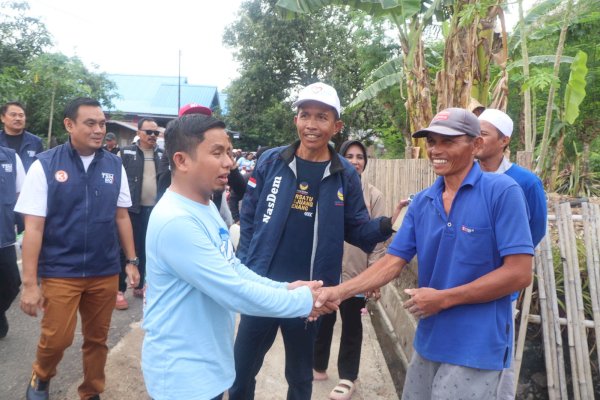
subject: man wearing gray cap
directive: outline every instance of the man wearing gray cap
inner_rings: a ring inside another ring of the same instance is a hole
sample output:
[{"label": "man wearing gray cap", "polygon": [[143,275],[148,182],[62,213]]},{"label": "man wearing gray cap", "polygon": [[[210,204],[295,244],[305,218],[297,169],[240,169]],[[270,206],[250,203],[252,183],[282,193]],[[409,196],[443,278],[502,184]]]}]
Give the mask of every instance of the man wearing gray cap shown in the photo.
[{"label": "man wearing gray cap", "polygon": [[411,297],[403,305],[419,320],[414,342],[414,353],[408,369],[402,399],[468,398],[495,399],[503,369],[510,365],[512,354],[512,318],[510,294],[528,285],[531,280],[531,262],[533,246],[527,222],[528,214],[522,189],[507,175],[483,173],[473,157],[482,145],[479,121],[475,115],[465,109],[449,108],[438,113],[428,127],[414,133],[413,137],[425,137],[428,156],[438,178],[432,186],[417,194],[408,209],[401,228],[388,249],[388,254],[358,276],[333,288],[323,288],[316,307],[327,301],[337,301],[382,286],[398,276],[404,267],[414,256],[418,255],[418,288],[404,290]]},{"label": "man wearing gray cap", "polygon": [[[364,202],[361,182],[356,170],[345,158],[338,155],[328,143],[342,128],[340,101],[334,88],[321,82],[309,85],[302,90],[293,106],[298,108],[294,119],[299,140],[294,144],[268,150],[262,155],[250,178],[240,212],[241,232],[237,255],[245,265],[251,265],[254,272],[274,280],[293,282],[297,280],[322,280],[325,286],[339,284],[344,240],[370,253],[376,244],[387,239],[392,234],[390,217],[381,217],[371,220]],[[235,344],[236,379],[229,393],[229,400],[250,400],[254,398],[255,378],[261,368],[263,359],[273,343],[277,333],[281,329],[286,351],[286,379],[289,384],[287,400],[306,400],[311,398],[313,374],[313,351],[317,325],[298,318],[271,318],[242,315]]]}]

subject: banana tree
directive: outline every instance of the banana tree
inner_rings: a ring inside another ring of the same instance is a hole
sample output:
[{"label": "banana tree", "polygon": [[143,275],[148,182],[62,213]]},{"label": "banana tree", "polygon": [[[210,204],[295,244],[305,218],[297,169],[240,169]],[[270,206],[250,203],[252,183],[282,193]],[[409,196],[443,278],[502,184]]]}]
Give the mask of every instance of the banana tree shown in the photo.
[{"label": "banana tree", "polygon": [[[550,128],[552,124],[552,117],[554,97],[556,89],[555,83],[551,84],[549,92],[543,133],[539,160],[536,165],[535,172],[540,174],[545,165],[546,157],[548,153]],[[561,28],[554,67],[554,77],[558,77],[560,62],[564,48],[567,31],[570,24],[571,15],[573,7],[573,0],[568,0],[566,4],[563,23]]]},{"label": "banana tree", "polygon": [[[402,83],[402,78],[406,79],[406,98],[405,105],[409,118],[409,130],[405,132],[405,141],[407,145],[407,154],[411,153],[411,145],[423,148],[418,141],[413,141],[410,136],[410,132],[426,127],[432,118],[431,83],[427,66],[425,62],[424,47],[422,37],[423,29],[431,21],[434,11],[439,5],[442,0],[434,0],[431,4],[417,0],[280,0],[276,3],[282,10],[283,14],[288,17],[293,17],[294,13],[308,13],[317,11],[326,6],[347,6],[361,10],[375,17],[387,17],[397,28],[402,49],[402,73],[394,76],[397,85]],[[387,78],[388,85],[391,78]]]},{"label": "banana tree", "polygon": [[452,3],[452,10],[449,25],[449,30],[446,40],[442,68],[436,75],[437,105],[437,111],[450,107],[467,107],[472,97],[485,105],[489,104],[488,98],[489,88],[489,66],[491,62],[492,54],[493,29],[501,1],[490,0],[486,1],[472,0],[457,0]]}]

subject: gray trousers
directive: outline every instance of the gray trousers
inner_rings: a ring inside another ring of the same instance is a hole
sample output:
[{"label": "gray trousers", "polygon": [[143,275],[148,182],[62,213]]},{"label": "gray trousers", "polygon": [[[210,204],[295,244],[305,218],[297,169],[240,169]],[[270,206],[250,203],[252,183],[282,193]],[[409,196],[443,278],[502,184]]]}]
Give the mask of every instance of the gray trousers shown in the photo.
[{"label": "gray trousers", "polygon": [[502,371],[477,369],[444,363],[435,362],[424,359],[415,350],[407,372],[402,396],[402,400],[458,400],[465,399],[488,400],[497,399],[498,387]]}]

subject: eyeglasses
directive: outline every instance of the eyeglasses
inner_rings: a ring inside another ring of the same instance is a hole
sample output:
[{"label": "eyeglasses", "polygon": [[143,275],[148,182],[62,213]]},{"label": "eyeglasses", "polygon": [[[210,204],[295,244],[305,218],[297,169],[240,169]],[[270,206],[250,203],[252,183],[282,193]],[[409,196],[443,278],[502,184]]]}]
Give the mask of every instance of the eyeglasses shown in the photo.
[{"label": "eyeglasses", "polygon": [[142,130],[142,132],[144,132],[148,135],[152,135],[159,136],[160,132],[161,131],[155,130]]}]

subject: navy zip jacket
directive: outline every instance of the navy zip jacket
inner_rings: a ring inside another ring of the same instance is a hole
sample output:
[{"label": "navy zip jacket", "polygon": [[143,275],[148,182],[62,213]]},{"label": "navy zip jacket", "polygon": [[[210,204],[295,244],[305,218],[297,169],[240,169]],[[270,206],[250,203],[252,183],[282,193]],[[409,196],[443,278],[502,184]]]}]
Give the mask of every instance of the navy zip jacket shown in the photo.
[{"label": "navy zip jacket", "polygon": [[[384,241],[392,234],[389,216],[371,220],[364,202],[360,178],[354,167],[330,147],[331,160],[326,169],[320,185],[315,220],[314,236],[297,239],[313,241],[309,280],[323,280],[325,286],[337,285],[340,281],[344,240],[368,252],[372,251],[377,243]],[[240,214],[241,232],[237,255],[243,263],[259,275],[266,276],[272,259],[283,232],[297,187],[295,153],[301,142],[297,141],[293,145],[276,148],[266,151],[261,157],[248,183]]]},{"label": "navy zip jacket", "polygon": [[[27,131],[22,132],[23,137],[22,140],[21,145],[17,153],[18,153],[24,167],[25,171],[28,171],[32,163],[37,159],[35,156],[43,151],[43,145],[41,139],[37,136]],[[0,133],[0,146],[7,147],[6,133],[3,129]]]},{"label": "navy zip jacket", "polygon": [[0,248],[3,248],[14,243],[16,239],[15,230],[15,216],[14,209],[17,197],[16,194],[16,178],[17,172],[16,153],[12,149],[0,146]]},{"label": "navy zip jacket", "polygon": [[42,246],[38,263],[38,275],[47,278],[76,278],[108,276],[120,273],[119,248],[116,220],[117,204],[122,178],[122,166],[120,158],[102,149],[98,149],[86,173],[81,159],[76,150],[68,142],[40,154],[38,158],[44,170],[48,185],[47,214],[45,221]]}]

